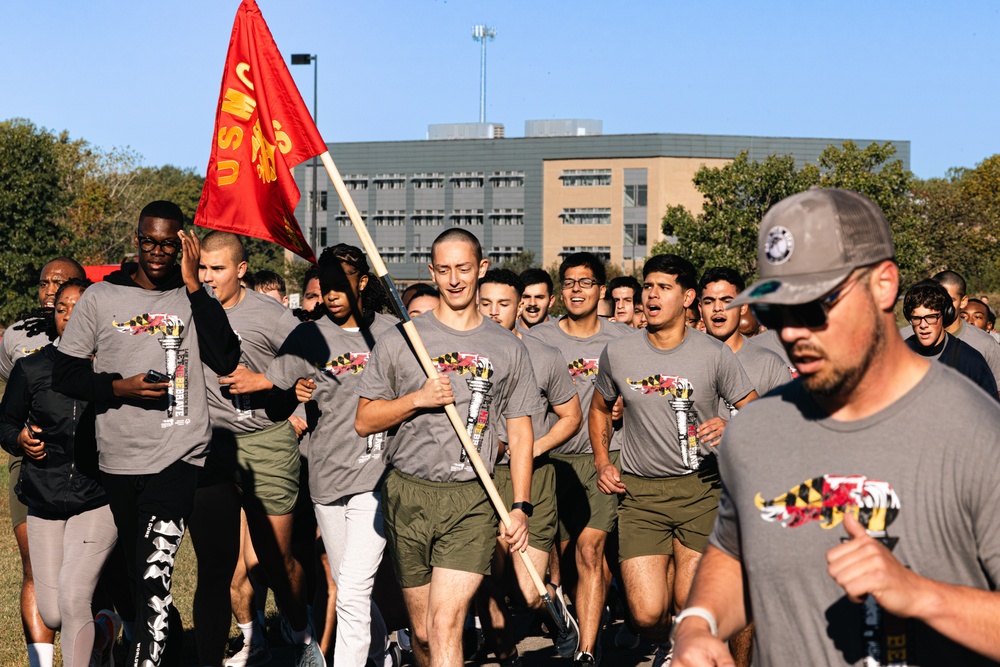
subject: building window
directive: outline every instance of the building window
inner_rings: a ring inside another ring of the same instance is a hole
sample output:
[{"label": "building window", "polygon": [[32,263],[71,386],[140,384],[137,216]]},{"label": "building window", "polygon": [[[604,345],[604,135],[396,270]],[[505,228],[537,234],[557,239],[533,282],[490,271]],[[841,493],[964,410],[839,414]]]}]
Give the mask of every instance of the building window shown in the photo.
[{"label": "building window", "polygon": [[598,256],[603,262],[610,262],[611,257],[610,246],[573,246],[569,247],[563,246],[560,256],[564,258],[574,253],[581,252],[588,252]]},{"label": "building window", "polygon": [[634,185],[624,185],[624,207],[647,207],[647,184],[636,184]]},{"label": "building window", "polygon": [[515,259],[524,251],[524,247],[516,247],[508,246],[504,247],[498,246],[493,246],[490,250],[488,254],[490,261],[498,263]]},{"label": "building window", "polygon": [[406,178],[404,174],[395,173],[393,174],[378,174],[372,179],[376,190],[398,190],[405,189],[406,185]]},{"label": "building window", "polygon": [[402,246],[381,246],[377,248],[380,255],[386,263],[405,263],[406,259],[406,248]]},{"label": "building window", "polygon": [[344,182],[348,190],[368,190],[368,176],[353,174],[348,174],[343,177]]},{"label": "building window", "polygon": [[444,210],[425,210],[419,209],[414,211],[411,216],[411,220],[414,226],[430,226],[443,225],[444,221]]},{"label": "building window", "polygon": [[482,209],[456,209],[450,216],[451,223],[457,226],[467,226],[482,225],[484,221],[484,213]]},{"label": "building window", "polygon": [[523,226],[524,222],[524,210],[520,209],[493,209],[490,215],[491,224],[497,226]]},{"label": "building window", "polygon": [[560,178],[564,187],[606,186],[611,186],[611,169],[595,169],[593,170],[564,170]]},{"label": "building window", "polygon": [[498,171],[491,174],[490,181],[493,188],[520,188],[524,187],[524,173],[520,171]]},{"label": "building window", "polygon": [[647,243],[647,233],[646,222],[640,223],[624,223],[624,233],[623,244],[625,247],[640,246],[645,246]]},{"label": "building window", "polygon": [[406,216],[404,210],[376,210],[374,217],[374,222],[376,227],[401,226],[405,226]]},{"label": "building window", "polygon": [[[319,208],[316,210],[327,211],[327,191],[318,191]],[[307,201],[306,205],[308,210],[312,210],[313,202],[313,194],[312,190],[307,190],[306,197]]]},{"label": "building window", "polygon": [[320,237],[320,247],[326,247],[328,243],[327,229],[326,225],[319,229]]},{"label": "building window", "polygon": [[[346,211],[342,210],[334,217],[334,219],[337,225],[341,227],[351,227],[353,223]],[[360,212],[362,223],[367,224],[368,219],[367,212],[361,210]]]},{"label": "building window", "polygon": [[562,224],[573,225],[611,225],[611,208],[571,208],[565,209],[559,214],[562,219]]},{"label": "building window", "polygon": [[444,175],[439,173],[416,173],[411,176],[411,181],[415,189],[442,189],[444,186]]},{"label": "building window", "polygon": [[461,172],[453,174],[450,180],[454,188],[482,188],[484,184],[484,177],[482,172]]},{"label": "building window", "polygon": [[420,246],[413,248],[410,252],[412,262],[419,264],[429,264],[431,261],[431,248],[428,246]]}]

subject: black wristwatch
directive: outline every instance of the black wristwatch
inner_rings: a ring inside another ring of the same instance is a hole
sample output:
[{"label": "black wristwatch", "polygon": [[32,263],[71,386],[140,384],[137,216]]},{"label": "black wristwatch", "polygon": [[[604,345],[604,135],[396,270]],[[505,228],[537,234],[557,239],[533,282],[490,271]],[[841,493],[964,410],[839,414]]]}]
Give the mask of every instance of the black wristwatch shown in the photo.
[{"label": "black wristwatch", "polygon": [[529,502],[514,502],[511,507],[512,510],[517,509],[521,510],[527,517],[531,517],[533,513],[533,505]]}]

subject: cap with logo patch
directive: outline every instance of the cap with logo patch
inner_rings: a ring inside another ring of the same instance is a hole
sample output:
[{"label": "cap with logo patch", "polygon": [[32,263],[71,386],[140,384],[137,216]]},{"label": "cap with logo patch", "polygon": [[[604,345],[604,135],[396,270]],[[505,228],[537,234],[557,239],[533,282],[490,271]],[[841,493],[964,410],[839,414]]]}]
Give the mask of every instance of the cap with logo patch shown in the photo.
[{"label": "cap with logo patch", "polygon": [[730,307],[745,304],[759,303],[785,305],[803,304],[823,297],[845,280],[854,269],[895,257],[895,252],[888,223],[880,208],[868,198],[851,190],[828,188],[814,188],[781,200],[764,215],[759,234],[758,263],[760,278],[732,301]]}]

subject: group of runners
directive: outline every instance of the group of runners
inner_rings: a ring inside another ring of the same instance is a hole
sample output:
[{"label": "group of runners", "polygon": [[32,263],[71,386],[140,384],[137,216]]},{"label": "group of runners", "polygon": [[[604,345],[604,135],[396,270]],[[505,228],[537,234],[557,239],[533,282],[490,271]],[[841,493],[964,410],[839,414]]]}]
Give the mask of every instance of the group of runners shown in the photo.
[{"label": "group of runners", "polygon": [[[464,664],[470,627],[483,630],[475,650],[507,667],[521,665],[511,603],[545,624],[560,660],[579,665],[616,664],[615,651],[651,644],[654,665],[991,664],[1000,658],[1000,618],[994,582],[1000,580],[1000,471],[992,454],[998,443],[1000,346],[991,335],[989,304],[967,298],[962,277],[948,270],[902,291],[889,227],[877,205],[851,191],[814,189],[777,203],[761,222],[757,283],[724,266],[698,269],[677,254],[647,257],[641,277],[607,279],[605,263],[589,252],[565,255],[554,284],[547,271],[490,269],[477,237],[462,228],[447,229],[432,243],[430,282],[403,291],[407,325],[402,327],[361,249],[343,244],[326,249],[304,279],[302,308],[291,311],[278,275],[252,272],[239,236],[214,230],[199,240],[171,202],[152,202],[139,214],[136,261],[91,286],[76,261],[58,257],[41,270],[38,310],[6,330],[0,372],[8,380],[0,410],[0,442],[11,455],[12,516],[26,574],[21,610],[31,667],[52,667],[54,630],[60,629],[64,665],[107,664],[121,627],[129,665],[178,665],[182,624],[169,592],[178,545],[189,529],[199,567],[193,614],[199,665],[241,667],[267,663],[262,598],[272,589],[297,665],[398,665],[401,644],[420,666]],[[463,427],[510,516],[501,523],[455,426]],[[611,647],[600,639],[618,600],[624,617]],[[913,330],[896,333],[897,300]],[[227,648],[233,616],[244,641]],[[544,595],[530,576],[528,563],[543,579]],[[558,296],[566,314],[549,315]],[[317,529],[325,555],[314,553]],[[454,403],[460,425],[444,411]]]}]

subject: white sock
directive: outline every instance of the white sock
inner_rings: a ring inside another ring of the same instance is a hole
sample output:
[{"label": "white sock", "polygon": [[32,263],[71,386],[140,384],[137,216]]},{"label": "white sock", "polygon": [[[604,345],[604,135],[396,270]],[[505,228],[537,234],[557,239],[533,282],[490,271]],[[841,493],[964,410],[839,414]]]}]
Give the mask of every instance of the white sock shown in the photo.
[{"label": "white sock", "polygon": [[311,644],[313,640],[308,622],[305,627],[301,630],[290,629],[290,633],[294,644]]},{"label": "white sock", "polygon": [[54,661],[54,645],[50,643],[33,643],[27,645],[27,650],[30,667],[53,667]]},{"label": "white sock", "polygon": [[252,640],[253,635],[255,622],[253,621],[245,624],[237,623],[237,627],[239,628],[243,635],[244,639],[244,643],[248,645]]}]

